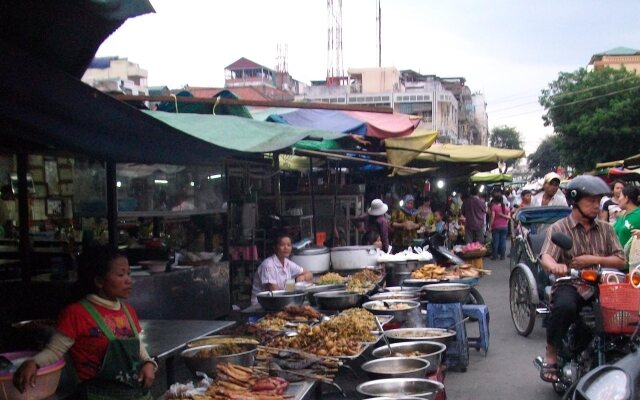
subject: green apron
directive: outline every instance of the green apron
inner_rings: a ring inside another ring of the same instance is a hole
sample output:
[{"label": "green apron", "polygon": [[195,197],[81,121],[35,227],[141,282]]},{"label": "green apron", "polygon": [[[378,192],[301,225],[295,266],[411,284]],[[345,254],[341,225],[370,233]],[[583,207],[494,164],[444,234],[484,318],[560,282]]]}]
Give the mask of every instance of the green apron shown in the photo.
[{"label": "green apron", "polygon": [[109,342],[101,368],[96,376],[79,384],[80,395],[88,400],[114,400],[118,399],[149,400],[153,399],[148,389],[144,388],[138,380],[138,374],[141,364],[139,359],[140,341],[136,327],[125,305],[121,305],[126,315],[134,335],[132,338],[116,338],[94,306],[88,300],[82,300],[81,304],[89,313],[108,339]]}]

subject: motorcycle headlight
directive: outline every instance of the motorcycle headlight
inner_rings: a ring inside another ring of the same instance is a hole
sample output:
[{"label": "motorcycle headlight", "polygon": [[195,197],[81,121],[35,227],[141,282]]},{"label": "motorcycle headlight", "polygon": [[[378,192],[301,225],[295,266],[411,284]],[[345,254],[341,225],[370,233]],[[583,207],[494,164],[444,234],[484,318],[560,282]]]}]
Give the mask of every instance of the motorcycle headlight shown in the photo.
[{"label": "motorcycle headlight", "polygon": [[592,377],[590,384],[582,390],[584,397],[589,400],[624,400],[629,399],[630,395],[629,385],[630,381],[626,373],[619,369],[609,368],[602,371],[602,373]]}]

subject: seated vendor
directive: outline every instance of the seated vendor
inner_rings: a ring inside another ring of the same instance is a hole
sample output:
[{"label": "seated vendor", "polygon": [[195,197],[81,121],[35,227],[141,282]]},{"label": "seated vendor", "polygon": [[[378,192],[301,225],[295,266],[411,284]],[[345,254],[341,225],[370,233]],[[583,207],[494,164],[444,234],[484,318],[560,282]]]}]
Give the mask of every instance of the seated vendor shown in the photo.
[{"label": "seated vendor", "polygon": [[294,279],[298,282],[303,281],[311,282],[313,279],[313,274],[288,259],[292,250],[292,244],[291,239],[287,234],[277,236],[275,244],[275,254],[265,259],[260,265],[254,275],[252,288],[251,303],[256,305],[257,301],[256,295],[260,292],[271,290],[284,290],[287,279]]}]

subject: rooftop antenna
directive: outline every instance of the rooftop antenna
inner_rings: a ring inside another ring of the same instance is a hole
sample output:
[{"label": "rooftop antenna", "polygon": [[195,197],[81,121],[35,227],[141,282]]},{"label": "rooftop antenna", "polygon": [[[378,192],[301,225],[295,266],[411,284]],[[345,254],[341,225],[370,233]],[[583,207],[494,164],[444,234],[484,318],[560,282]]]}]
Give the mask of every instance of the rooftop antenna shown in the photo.
[{"label": "rooftop antenna", "polygon": [[378,23],[377,25],[378,41],[378,67],[381,67],[381,3],[380,5],[381,0],[377,0],[376,2],[377,10],[377,15],[376,19]]},{"label": "rooftop antenna", "polygon": [[328,86],[337,86],[341,84],[341,81],[344,77],[342,53],[342,0],[327,0],[328,24],[327,59],[327,76],[326,81]]},{"label": "rooftop antenna", "polygon": [[282,73],[288,73],[288,44],[277,44],[276,71]]}]

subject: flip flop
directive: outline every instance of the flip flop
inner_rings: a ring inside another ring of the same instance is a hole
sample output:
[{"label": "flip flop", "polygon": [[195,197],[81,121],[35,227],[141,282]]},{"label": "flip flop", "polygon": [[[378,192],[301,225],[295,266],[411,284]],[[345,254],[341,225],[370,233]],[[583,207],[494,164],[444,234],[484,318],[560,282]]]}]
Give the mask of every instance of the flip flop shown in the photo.
[{"label": "flip flop", "polygon": [[[553,363],[549,364],[550,363],[543,362],[540,369],[540,377],[543,381],[547,382],[554,383],[559,381],[559,371],[557,363]],[[554,378],[549,376],[556,376]]]}]

